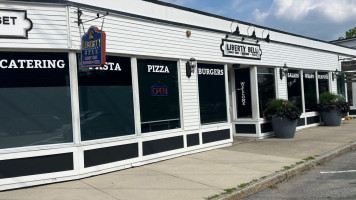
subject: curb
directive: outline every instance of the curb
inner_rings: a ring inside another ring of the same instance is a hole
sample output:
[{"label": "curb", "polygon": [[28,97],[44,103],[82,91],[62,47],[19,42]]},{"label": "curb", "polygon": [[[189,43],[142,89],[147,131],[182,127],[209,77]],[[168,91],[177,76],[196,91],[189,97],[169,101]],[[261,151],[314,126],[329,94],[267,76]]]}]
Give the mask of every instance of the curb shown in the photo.
[{"label": "curb", "polygon": [[326,152],[315,158],[315,160],[307,161],[305,163],[296,166],[291,169],[284,171],[275,173],[268,175],[266,179],[257,182],[242,189],[238,189],[234,192],[215,198],[217,200],[238,200],[258,192],[272,186],[287,180],[303,172],[311,169],[326,162],[331,160],[348,152],[356,149],[356,140],[349,143],[336,148],[330,151]]}]

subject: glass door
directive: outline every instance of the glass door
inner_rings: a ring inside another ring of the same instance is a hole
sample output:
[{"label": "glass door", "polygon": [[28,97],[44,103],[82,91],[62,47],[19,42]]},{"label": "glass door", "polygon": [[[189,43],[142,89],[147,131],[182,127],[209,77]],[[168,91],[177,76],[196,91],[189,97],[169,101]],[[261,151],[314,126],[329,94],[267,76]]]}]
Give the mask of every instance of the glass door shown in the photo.
[{"label": "glass door", "polygon": [[250,72],[249,68],[244,68],[242,69],[235,69],[235,80],[236,98],[237,114],[237,118],[252,118],[252,112],[251,93]]}]

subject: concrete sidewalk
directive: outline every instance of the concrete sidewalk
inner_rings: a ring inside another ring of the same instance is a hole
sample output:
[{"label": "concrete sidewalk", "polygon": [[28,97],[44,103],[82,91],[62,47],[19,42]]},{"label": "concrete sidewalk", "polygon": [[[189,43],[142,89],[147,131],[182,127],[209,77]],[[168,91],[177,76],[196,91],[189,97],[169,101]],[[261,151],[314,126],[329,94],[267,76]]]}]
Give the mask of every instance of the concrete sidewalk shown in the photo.
[{"label": "concrete sidewalk", "polygon": [[199,153],[161,162],[80,180],[10,191],[0,192],[0,200],[69,200],[115,200],[119,199],[126,200],[153,199],[157,200],[178,199],[204,199],[222,193],[226,189],[232,188],[255,180],[262,180],[267,176],[281,170],[285,167],[311,156],[315,157],[343,145],[356,141],[356,120],[352,121],[344,121],[340,127],[316,127],[297,132],[294,139],[280,139],[272,138],[263,140],[243,138],[235,138],[235,142],[231,147]]}]

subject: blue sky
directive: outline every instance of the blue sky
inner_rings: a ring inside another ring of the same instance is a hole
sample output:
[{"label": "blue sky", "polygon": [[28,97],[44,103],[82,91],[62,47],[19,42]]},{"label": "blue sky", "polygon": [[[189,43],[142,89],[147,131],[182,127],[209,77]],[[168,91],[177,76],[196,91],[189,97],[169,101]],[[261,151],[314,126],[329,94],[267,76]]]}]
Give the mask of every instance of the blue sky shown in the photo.
[{"label": "blue sky", "polygon": [[356,26],[356,0],[160,0],[171,3],[199,10],[227,17],[264,26],[301,35],[328,41],[338,39],[339,36],[344,36],[346,31]]}]

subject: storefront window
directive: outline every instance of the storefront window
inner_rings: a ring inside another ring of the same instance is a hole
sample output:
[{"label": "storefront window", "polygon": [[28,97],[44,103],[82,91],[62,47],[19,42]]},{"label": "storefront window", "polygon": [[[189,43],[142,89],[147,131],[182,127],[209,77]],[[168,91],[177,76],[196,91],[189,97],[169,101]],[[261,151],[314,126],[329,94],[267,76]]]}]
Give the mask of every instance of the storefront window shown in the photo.
[{"label": "storefront window", "polygon": [[304,94],[305,102],[305,110],[306,112],[317,111],[317,99],[316,84],[315,71],[305,70],[303,72]]},{"label": "storefront window", "polygon": [[80,109],[81,138],[83,141],[88,140],[98,139],[121,136],[135,134],[132,85],[131,72],[131,67],[130,58],[125,57],[107,56],[106,59],[106,66],[99,68],[84,68],[80,66],[80,54],[78,54],[78,76]]},{"label": "storefront window", "polygon": [[319,95],[325,92],[329,92],[329,77],[328,72],[318,72],[318,83]]},{"label": "storefront window", "polygon": [[258,85],[259,101],[260,116],[262,119],[263,115],[263,111],[264,111],[271,100],[275,99],[275,86],[274,69],[272,68],[257,68]]},{"label": "storefront window", "polygon": [[213,123],[226,122],[227,120],[226,92],[225,91],[225,71],[223,65],[198,64],[198,72],[199,94],[200,112],[201,124],[209,124]]},{"label": "storefront window", "polygon": [[250,73],[249,68],[245,68],[243,69],[235,69],[235,80],[236,96],[237,114],[237,118],[252,118],[252,109],[251,94]]},{"label": "storefront window", "polygon": [[180,128],[180,115],[179,92],[178,83],[177,62],[173,61],[168,61],[144,59],[138,59],[138,72],[139,90],[140,102],[141,124],[141,133],[164,130]]},{"label": "storefront window", "polygon": [[346,98],[345,89],[345,78],[344,74],[340,74],[339,76],[338,74],[337,81],[337,94],[344,98]]},{"label": "storefront window", "polygon": [[288,98],[289,102],[290,101],[300,109],[302,110],[302,98],[301,91],[302,93],[301,86],[300,71],[298,70],[288,70],[287,77]]},{"label": "storefront window", "polygon": [[22,52],[0,52],[0,145],[0,149],[16,147],[63,143],[73,142],[72,123],[69,72],[68,53]]},{"label": "storefront window", "polygon": [[352,107],[353,105],[353,99],[352,86],[352,82],[348,82],[347,85],[347,90],[348,102],[349,102]]}]

